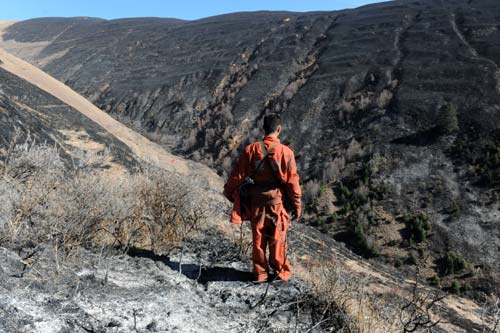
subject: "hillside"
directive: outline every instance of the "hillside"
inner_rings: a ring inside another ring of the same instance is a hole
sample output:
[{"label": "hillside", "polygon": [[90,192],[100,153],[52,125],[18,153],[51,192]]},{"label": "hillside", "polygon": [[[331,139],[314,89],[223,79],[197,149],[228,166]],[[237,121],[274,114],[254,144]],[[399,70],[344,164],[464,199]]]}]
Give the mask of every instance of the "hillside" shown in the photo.
[{"label": "hillside", "polygon": [[[250,261],[247,244],[231,232],[227,223],[229,206],[220,193],[220,180],[203,166],[157,150],[157,146],[129,129],[121,126],[69,88],[45,73],[0,49],[2,117],[2,138],[0,154],[0,198],[3,202],[0,212],[0,330],[7,332],[89,332],[170,331],[193,332],[217,330],[258,332],[263,329],[273,331],[310,330],[321,332],[336,329],[345,329],[374,332],[398,331],[399,317],[403,318],[410,313],[401,309],[404,304],[411,304],[414,280],[405,278],[399,271],[370,264],[311,227],[298,224],[290,231],[291,253],[295,275],[294,281],[284,285],[253,286],[249,282]],[[433,318],[445,318],[447,322],[435,326],[435,332],[463,330],[478,331],[493,325],[485,308],[463,298],[450,296],[431,309]],[[159,227],[179,212],[184,217],[174,235],[198,222],[194,231],[179,238],[169,233],[170,224]],[[417,295],[438,291],[425,288],[419,283]],[[148,152],[154,156],[147,159],[149,166],[140,160]],[[242,231],[246,239],[250,235],[246,225]],[[200,207],[205,217],[195,214]]]},{"label": "hillside", "polygon": [[121,174],[132,168],[137,164],[137,160],[129,148],[97,125],[66,104],[14,75],[0,68],[0,119],[2,126],[0,133],[0,152],[4,155],[12,144],[26,140],[32,140],[39,143],[45,143],[58,147],[68,163],[76,163],[80,159],[84,159],[86,153],[106,155],[105,160],[99,167],[114,173]]},{"label": "hillside", "polygon": [[[221,230],[220,241],[231,236],[224,224],[227,205],[218,193],[222,180],[206,165],[225,177],[242,146],[261,137],[260,120],[266,112],[279,112],[286,123],[283,140],[296,150],[305,196],[306,214],[296,234],[296,261],[302,265],[320,258],[330,263],[332,251],[336,262],[349,273],[347,278],[366,285],[371,295],[389,297],[399,286],[407,293],[417,271],[423,282],[455,295],[443,310],[450,322],[466,331],[481,331],[481,304],[500,295],[500,197],[498,178],[500,170],[500,9],[494,0],[394,1],[345,11],[305,13],[275,12],[236,13],[192,21],[149,18],[106,20],[94,18],[42,18],[3,25],[0,57],[0,156],[6,153],[19,130],[23,138],[57,145],[67,166],[95,153],[104,155],[96,169],[123,176],[145,161],[160,165],[170,175],[177,174],[200,185],[201,197],[212,198],[212,209],[221,215],[213,219]],[[337,243],[345,243],[349,249],[370,260],[366,262]],[[246,265],[233,258],[220,265]],[[357,279],[371,275],[371,282]],[[128,256],[119,265],[128,265]],[[169,153],[191,159],[186,161]]]},{"label": "hillside", "polygon": [[[192,21],[164,19],[128,19],[108,21],[90,18],[48,18],[18,22],[4,31],[2,47],[48,72],[77,91],[118,120],[131,126],[171,151],[214,168],[222,175],[226,174],[242,146],[260,137],[259,122],[263,114],[271,111],[281,113],[286,124],[284,140],[296,150],[305,193],[306,221],[363,255],[412,275],[418,265],[424,277],[448,290],[454,290],[479,299],[488,294],[499,294],[500,241],[498,175],[499,170],[500,46],[499,9],[494,0],[395,1],[338,12],[297,13],[281,12],[236,13]],[[460,262],[458,272],[450,268],[454,261]]]},{"label": "hillside", "polygon": [[[2,122],[0,148],[0,306],[0,332],[89,332],[172,331],[193,332],[208,331],[213,327],[226,331],[252,330],[269,322],[254,323],[254,318],[270,311],[276,304],[285,305],[271,325],[279,329],[290,326],[283,315],[293,310],[293,303],[310,293],[310,288],[301,280],[287,286],[266,291],[266,285],[240,292],[249,285],[248,261],[243,262],[238,254],[240,250],[224,232],[227,218],[228,205],[217,190],[221,185],[220,179],[206,167],[171,155],[135,132],[118,123],[59,81],[0,49],[0,118]],[[204,224],[185,240],[178,239],[162,229],[154,229],[154,234],[130,230],[148,218],[154,196],[163,202],[161,217],[171,219],[170,205],[175,205],[175,213],[201,224],[202,217],[197,215],[197,208],[203,208],[209,224]],[[295,326],[306,328],[316,323],[305,314],[318,315],[317,310],[304,302],[303,315],[295,316]],[[265,290],[268,296],[256,310],[249,306],[260,301]],[[145,242],[155,236],[160,245],[153,247]],[[196,204],[183,202],[188,192],[190,201],[196,198]],[[181,252],[177,242],[185,242]],[[129,240],[125,248],[123,239]]]}]

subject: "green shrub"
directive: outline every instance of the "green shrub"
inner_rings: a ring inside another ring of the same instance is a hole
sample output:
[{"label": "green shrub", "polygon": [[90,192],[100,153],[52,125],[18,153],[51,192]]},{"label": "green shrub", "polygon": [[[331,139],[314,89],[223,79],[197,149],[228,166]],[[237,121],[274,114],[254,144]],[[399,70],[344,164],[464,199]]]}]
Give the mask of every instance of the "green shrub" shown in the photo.
[{"label": "green shrub", "polygon": [[438,275],[434,275],[433,277],[429,278],[428,279],[429,284],[436,287],[440,287],[441,285],[441,281]]},{"label": "green shrub", "polygon": [[448,104],[440,108],[439,121],[439,127],[443,133],[448,134],[454,133],[459,130],[459,125],[456,106],[453,104]]},{"label": "green shrub", "polygon": [[331,214],[329,221],[330,223],[334,223],[337,222],[339,217],[337,213],[335,212]]},{"label": "green shrub", "polygon": [[460,291],[464,293],[465,292],[472,290],[474,288],[470,285],[472,284],[467,283],[463,283],[461,289],[460,287]]},{"label": "green shrub", "polygon": [[328,227],[326,223],[326,219],[323,217],[318,217],[319,226],[318,224],[319,230],[323,233],[328,233]]},{"label": "green shrub", "polygon": [[466,268],[466,262],[464,258],[458,253],[454,251],[448,251],[445,255],[442,260],[442,271],[443,275],[448,275],[457,273],[461,271]]},{"label": "green shrub", "polygon": [[[357,185],[353,185],[353,181],[347,185],[342,183],[336,188],[335,193],[338,199],[338,203],[341,208],[332,220],[341,220],[346,222],[347,227],[346,234],[348,238],[344,241],[358,254],[368,258],[378,256],[378,252],[369,236],[369,231],[371,226],[379,224],[377,217],[372,208],[371,200],[375,197],[379,197],[379,195],[372,195],[373,188],[361,179],[357,179]],[[361,178],[367,178],[370,174],[370,168],[366,167],[357,175]]]},{"label": "green shrub", "polygon": [[339,197],[342,201],[346,201],[350,198],[351,194],[350,190],[345,186],[342,183],[339,188]]},{"label": "green shrub", "polygon": [[460,284],[455,280],[454,280],[451,285],[450,287],[450,291],[455,294],[460,294]]},{"label": "green shrub", "polygon": [[431,229],[428,216],[424,213],[420,213],[415,215],[405,215],[404,222],[408,231],[410,241],[413,241],[417,243],[420,243],[425,241]]},{"label": "green shrub", "polygon": [[417,260],[413,253],[409,253],[411,254],[406,258],[405,263],[409,265],[415,265],[417,264]]},{"label": "green shrub", "polygon": [[500,144],[490,143],[485,149],[483,155],[477,162],[479,163],[480,167],[478,171],[482,179],[482,183],[490,187],[494,187],[494,185],[498,184],[498,169],[500,166]]},{"label": "green shrub", "polygon": [[373,243],[367,234],[369,227],[369,223],[367,218],[364,213],[359,211],[355,211],[348,217],[347,223],[349,239],[348,244],[350,245],[354,252],[366,258],[370,258],[378,256],[378,252],[374,246]]},{"label": "green shrub", "polygon": [[461,213],[462,209],[461,205],[458,201],[454,200],[452,204],[449,208],[449,213],[453,220],[457,220],[459,217]]},{"label": "green shrub", "polygon": [[398,245],[398,241],[396,240],[391,240],[388,244],[388,245],[393,247]]}]

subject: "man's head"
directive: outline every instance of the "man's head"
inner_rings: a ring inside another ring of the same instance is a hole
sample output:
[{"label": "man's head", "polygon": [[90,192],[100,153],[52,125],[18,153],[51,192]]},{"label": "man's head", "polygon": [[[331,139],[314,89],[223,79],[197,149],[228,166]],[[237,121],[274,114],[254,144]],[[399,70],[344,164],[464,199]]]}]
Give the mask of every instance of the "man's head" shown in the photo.
[{"label": "man's head", "polygon": [[266,135],[274,134],[278,135],[281,131],[281,118],[278,114],[272,113],[267,115],[264,118],[263,124],[263,128],[265,132]]}]

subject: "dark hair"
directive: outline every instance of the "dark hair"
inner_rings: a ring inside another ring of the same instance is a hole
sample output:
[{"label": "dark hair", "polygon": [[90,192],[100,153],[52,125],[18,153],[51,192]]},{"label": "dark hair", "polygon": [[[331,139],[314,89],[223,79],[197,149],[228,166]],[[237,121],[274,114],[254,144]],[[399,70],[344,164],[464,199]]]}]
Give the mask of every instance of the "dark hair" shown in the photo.
[{"label": "dark hair", "polygon": [[265,132],[266,135],[270,134],[276,131],[281,124],[281,118],[278,114],[272,113],[265,116],[263,122],[263,128]]}]

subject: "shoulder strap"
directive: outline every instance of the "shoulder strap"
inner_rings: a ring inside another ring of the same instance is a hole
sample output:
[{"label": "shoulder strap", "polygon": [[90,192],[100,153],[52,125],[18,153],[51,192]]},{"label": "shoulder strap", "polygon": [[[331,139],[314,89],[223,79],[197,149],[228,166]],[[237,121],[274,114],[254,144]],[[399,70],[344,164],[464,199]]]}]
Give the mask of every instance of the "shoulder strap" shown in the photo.
[{"label": "shoulder strap", "polygon": [[277,176],[277,171],[273,164],[270,160],[269,158],[265,158],[267,161],[270,168],[272,172],[272,174],[275,180],[278,184],[281,184],[281,181],[278,175]]},{"label": "shoulder strap", "polygon": [[268,159],[269,152],[270,151],[278,144],[276,143],[274,143],[271,147],[270,145],[269,151],[265,148],[265,145],[263,141],[261,141],[259,142],[264,155],[263,159],[260,160],[256,168],[253,173],[252,177],[253,179],[259,170],[263,162],[267,159]]},{"label": "shoulder strap", "polygon": [[252,175],[252,177],[253,179],[259,170],[263,162],[267,157],[268,155],[268,151],[266,149],[263,141],[260,141],[261,148],[264,154],[264,156],[262,160],[260,160],[258,164]]},{"label": "shoulder strap", "polygon": [[258,142],[260,143],[261,148],[264,153],[265,157],[263,158],[267,157],[268,153],[267,148],[266,150],[265,145],[263,141]]}]

